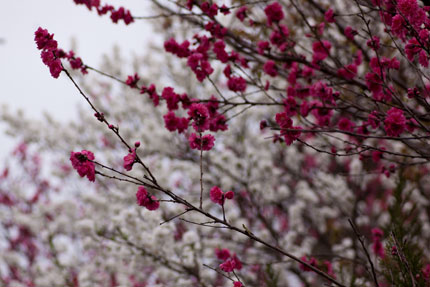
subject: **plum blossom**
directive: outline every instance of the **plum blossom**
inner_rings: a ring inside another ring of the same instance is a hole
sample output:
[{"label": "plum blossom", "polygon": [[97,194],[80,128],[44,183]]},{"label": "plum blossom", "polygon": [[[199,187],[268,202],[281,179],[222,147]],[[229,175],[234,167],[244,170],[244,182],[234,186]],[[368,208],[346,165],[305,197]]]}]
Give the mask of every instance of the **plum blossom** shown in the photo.
[{"label": "plum blossom", "polygon": [[94,155],[91,151],[83,150],[80,152],[71,152],[70,158],[73,168],[77,170],[78,174],[82,177],[86,176],[90,181],[94,182],[95,180],[95,164],[91,161],[95,159]]},{"label": "plum blossom", "polygon": [[136,200],[138,205],[146,207],[147,209],[152,211],[158,209],[160,204],[157,198],[153,195],[149,195],[147,191],[143,186],[139,186],[136,195]]},{"label": "plum blossom", "polygon": [[201,137],[196,135],[195,133],[192,133],[188,139],[190,146],[193,149],[209,151],[210,150],[213,148],[215,139],[212,135],[208,134],[205,135]]},{"label": "plum blossom", "polygon": [[268,24],[269,26],[273,24],[272,23],[281,21],[284,17],[284,14],[282,10],[282,6],[278,3],[280,2],[275,2],[265,7],[264,11],[267,17]]},{"label": "plum blossom", "polygon": [[129,171],[131,170],[133,166],[136,161],[136,149],[132,149],[125,157],[124,155],[123,162],[123,166],[125,170]]},{"label": "plum blossom", "polygon": [[397,108],[394,107],[387,111],[387,116],[384,122],[385,126],[385,130],[388,136],[392,136],[396,137],[400,135],[406,128],[406,119],[403,113],[403,111]]}]

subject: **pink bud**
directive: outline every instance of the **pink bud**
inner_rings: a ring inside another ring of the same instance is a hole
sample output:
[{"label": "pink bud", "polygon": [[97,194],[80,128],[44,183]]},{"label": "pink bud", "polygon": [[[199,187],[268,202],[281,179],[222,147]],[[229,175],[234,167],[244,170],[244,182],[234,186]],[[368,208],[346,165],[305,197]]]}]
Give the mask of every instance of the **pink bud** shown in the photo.
[{"label": "pink bud", "polygon": [[225,198],[229,199],[230,200],[234,198],[234,192],[233,191],[229,191],[225,193]]}]

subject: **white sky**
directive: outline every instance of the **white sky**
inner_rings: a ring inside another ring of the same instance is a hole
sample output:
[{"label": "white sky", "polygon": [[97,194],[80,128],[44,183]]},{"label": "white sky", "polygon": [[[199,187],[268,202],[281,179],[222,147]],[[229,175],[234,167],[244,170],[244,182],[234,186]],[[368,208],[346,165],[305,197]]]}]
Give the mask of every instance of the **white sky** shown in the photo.
[{"label": "white sky", "polygon": [[[34,32],[40,26],[53,33],[61,48],[69,51],[73,38],[78,47],[77,55],[81,57],[85,63],[96,67],[100,62],[102,53],[110,53],[114,44],[120,45],[122,53],[141,53],[151,35],[150,25],[144,21],[138,21],[128,26],[124,25],[122,20],[120,24],[113,24],[108,15],[100,16],[94,11],[90,12],[84,5],[74,5],[73,0],[30,0],[10,1],[2,0],[0,12],[0,73],[0,105],[7,104],[12,110],[23,109],[27,115],[37,118],[41,118],[44,111],[50,113],[57,119],[64,121],[72,119],[75,114],[75,109],[71,108],[83,102],[70,82],[62,75],[57,79],[52,78],[47,67],[41,62],[40,55],[34,42]],[[108,3],[116,7],[123,6],[131,11],[133,15],[140,16],[153,15],[148,7],[148,0],[102,0],[102,3]],[[0,158],[3,158],[11,147],[12,141],[2,134],[4,127],[0,125]]]}]

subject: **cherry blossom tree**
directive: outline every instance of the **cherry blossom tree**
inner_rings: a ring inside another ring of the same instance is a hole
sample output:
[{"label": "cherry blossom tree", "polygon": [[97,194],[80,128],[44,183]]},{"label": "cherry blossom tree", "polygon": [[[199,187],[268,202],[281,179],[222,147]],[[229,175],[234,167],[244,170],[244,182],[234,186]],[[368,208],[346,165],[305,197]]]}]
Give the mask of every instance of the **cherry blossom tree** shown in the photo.
[{"label": "cherry blossom tree", "polygon": [[[96,0],[74,0],[78,7],[111,19],[114,24],[135,25],[152,20],[156,32],[164,37],[164,47],[153,46],[149,53],[127,62],[116,50],[98,67],[88,59],[81,59],[76,51],[65,51],[46,27],[36,29],[35,37],[37,49],[53,78],[66,77],[87,106],[79,111],[79,120],[64,126],[50,117],[40,122],[3,110],[1,114],[11,133],[21,141],[0,177],[1,248],[0,279],[4,286],[320,286],[430,286],[429,132],[430,88],[428,69],[430,46],[430,8],[415,0],[363,0],[333,1],[311,0],[246,1],[152,0],[152,10],[146,15],[137,15],[123,7],[115,7]],[[44,172],[41,158],[49,160]]]}]

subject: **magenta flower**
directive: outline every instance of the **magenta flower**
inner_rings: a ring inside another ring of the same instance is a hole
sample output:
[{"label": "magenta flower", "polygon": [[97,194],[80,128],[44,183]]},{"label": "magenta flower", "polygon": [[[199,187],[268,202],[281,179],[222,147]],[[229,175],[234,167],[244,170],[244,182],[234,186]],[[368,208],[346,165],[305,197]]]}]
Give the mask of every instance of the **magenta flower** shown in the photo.
[{"label": "magenta flower", "polygon": [[387,116],[384,122],[385,126],[385,130],[388,136],[392,136],[395,137],[399,136],[406,128],[406,119],[404,115],[403,116],[403,111],[394,107],[387,112]]},{"label": "magenta flower", "polygon": [[178,109],[178,104],[180,100],[180,96],[173,91],[175,90],[171,87],[165,87],[162,92],[162,98],[166,100],[167,106],[169,111],[176,110]]},{"label": "magenta flower", "polygon": [[142,186],[139,186],[136,195],[136,200],[138,205],[146,207],[147,209],[152,211],[158,209],[159,207],[159,202],[156,197],[152,195],[152,196],[148,194],[147,190]]},{"label": "magenta flower", "polygon": [[218,60],[219,60],[223,63],[227,63],[229,59],[229,55],[228,54],[225,50],[226,45],[225,44],[223,40],[218,40],[218,41],[214,43],[213,51],[215,54]]},{"label": "magenta flower", "polygon": [[164,47],[166,51],[171,53],[179,57],[180,58],[184,58],[189,56],[190,54],[189,45],[190,47],[190,42],[186,40],[186,41],[179,45],[174,38],[172,38],[164,42]]},{"label": "magenta flower", "polygon": [[215,186],[211,188],[210,193],[210,199],[213,200],[211,201],[220,205],[223,205],[225,201],[225,199],[229,199],[230,200],[234,198],[234,193],[233,191],[229,191],[225,193],[217,186]]},{"label": "magenta flower", "polygon": [[127,81],[126,79],[126,84],[132,88],[135,88],[140,78],[136,72],[133,76],[128,76]]},{"label": "magenta flower", "polygon": [[235,262],[231,259],[229,259],[223,263],[222,262],[219,266],[222,271],[226,272],[230,272],[234,271],[235,267]]},{"label": "magenta flower", "polygon": [[198,103],[193,103],[190,107],[188,112],[189,118],[190,120],[194,120],[192,124],[194,128],[197,132],[202,132],[209,129],[210,124],[209,119],[209,112],[206,106],[202,104]]},{"label": "magenta flower", "polygon": [[374,253],[378,256],[382,258],[386,255],[385,254],[384,248],[381,241],[383,236],[383,231],[377,227],[372,229],[372,238],[373,242],[372,247]]},{"label": "magenta flower", "polygon": [[[301,256],[301,260],[307,263],[312,266],[317,267],[317,260],[313,257],[311,257],[308,261],[307,256],[303,256],[302,258]],[[300,264],[299,267],[302,270],[306,272],[311,271],[313,270],[311,269],[305,265],[304,264]]]},{"label": "magenta flower", "polygon": [[324,41],[320,41],[314,42],[312,48],[314,53],[313,56],[313,63],[317,63],[325,59],[329,54],[329,52],[331,48],[332,47],[330,42],[323,40]]},{"label": "magenta flower", "polygon": [[35,34],[35,41],[39,50],[41,50],[41,57],[44,64],[49,67],[52,77],[58,78],[62,70],[61,60],[54,54],[58,51],[57,48],[58,44],[53,38],[54,34],[49,34],[47,30],[39,27]]},{"label": "magenta flower", "polygon": [[234,92],[243,92],[246,90],[247,84],[245,79],[241,77],[236,77],[232,76],[234,77],[230,77],[227,83],[229,89]]},{"label": "magenta flower", "polygon": [[88,180],[92,181],[93,183],[95,180],[95,164],[91,161],[95,159],[94,155],[91,151],[83,150],[80,152],[71,152],[70,160],[74,169],[76,169],[78,173],[81,177],[87,176]]},{"label": "magenta flower", "polygon": [[203,137],[198,136],[194,133],[192,133],[188,139],[190,146],[192,149],[203,150],[209,151],[210,150],[213,148],[215,139],[212,135],[208,134],[203,136]]},{"label": "magenta flower", "polygon": [[36,30],[35,35],[35,41],[39,50],[48,50],[52,51],[57,49],[57,41],[53,39],[54,34],[49,34],[47,30],[48,29],[43,29],[40,27]]},{"label": "magenta flower", "polygon": [[215,251],[215,253],[218,259],[225,260],[227,260],[231,255],[230,256],[230,251],[227,249],[226,248],[222,249],[216,248]]},{"label": "magenta flower", "polygon": [[354,37],[358,34],[356,30],[349,26],[347,26],[344,31],[345,36],[350,40],[353,41]]},{"label": "magenta flower", "polygon": [[329,23],[334,23],[335,21],[334,17],[334,13],[333,9],[330,9],[326,11],[324,15],[325,19],[326,22]]},{"label": "magenta flower", "polygon": [[246,13],[247,9],[247,7],[245,6],[243,6],[239,8],[236,13],[236,17],[242,22],[243,22],[247,15]]},{"label": "magenta flower", "polygon": [[269,27],[273,22],[278,22],[282,20],[284,18],[284,14],[282,10],[282,6],[277,2],[275,2],[265,7],[264,11],[267,17]]},{"label": "magenta flower", "polygon": [[339,129],[344,131],[351,132],[352,132],[355,126],[355,124],[348,119],[346,118],[341,118],[338,123],[338,125]]},{"label": "magenta flower", "polygon": [[210,193],[210,198],[213,202],[218,204],[223,205],[225,200],[223,191],[219,188],[219,187],[215,186],[211,188]]},{"label": "magenta flower", "polygon": [[126,169],[124,170],[130,171],[132,169],[134,162],[135,164],[136,156],[136,149],[132,149],[132,150],[128,155],[124,156],[123,161],[123,167]]},{"label": "magenta flower", "polygon": [[269,60],[264,64],[263,69],[265,73],[272,77],[276,77],[278,74],[278,72],[275,61]]}]

